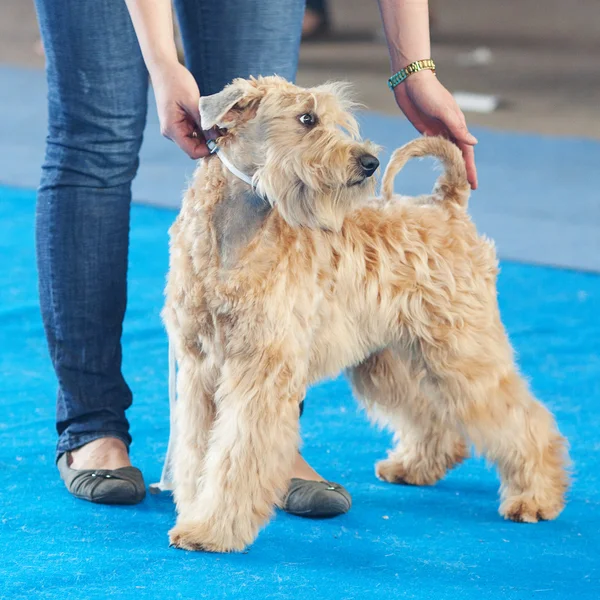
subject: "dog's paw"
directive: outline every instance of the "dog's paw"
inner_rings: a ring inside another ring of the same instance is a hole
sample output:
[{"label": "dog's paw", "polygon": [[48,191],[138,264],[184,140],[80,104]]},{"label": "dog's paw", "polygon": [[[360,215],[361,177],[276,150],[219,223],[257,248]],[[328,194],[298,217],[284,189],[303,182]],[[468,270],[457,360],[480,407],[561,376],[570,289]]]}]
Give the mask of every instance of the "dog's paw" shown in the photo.
[{"label": "dog's paw", "polygon": [[396,459],[386,459],[377,463],[375,468],[376,476],[380,479],[389,483],[422,486],[428,486],[433,485],[444,476],[446,470],[440,470],[426,471],[421,468],[420,469],[407,467],[403,462]]},{"label": "dog's paw", "polygon": [[517,522],[530,523],[535,523],[541,520],[553,520],[561,513],[564,507],[564,501],[562,498],[553,501],[549,500],[541,502],[531,495],[521,494],[522,495],[511,496],[505,499],[501,505],[499,511],[502,516],[506,519]]},{"label": "dog's paw", "polygon": [[244,550],[246,544],[235,541],[231,535],[225,539],[218,536],[203,522],[183,522],[177,523],[175,527],[169,531],[169,535],[170,545],[177,548],[192,551],[200,551],[220,553],[239,551]]},{"label": "dog's paw", "polygon": [[377,478],[391,483],[421,486],[428,486],[433,485],[443,478],[449,470],[461,463],[468,455],[468,449],[461,439],[451,446],[447,452],[432,456],[392,453],[388,459],[378,462],[375,469]]}]

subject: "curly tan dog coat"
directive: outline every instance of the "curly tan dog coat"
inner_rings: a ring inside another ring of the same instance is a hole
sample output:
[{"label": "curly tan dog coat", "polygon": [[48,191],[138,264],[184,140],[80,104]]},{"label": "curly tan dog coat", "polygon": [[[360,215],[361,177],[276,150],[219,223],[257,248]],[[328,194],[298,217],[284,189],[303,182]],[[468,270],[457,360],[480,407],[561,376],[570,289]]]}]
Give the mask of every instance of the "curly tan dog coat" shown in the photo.
[{"label": "curly tan dog coat", "polygon": [[[395,152],[383,179],[383,199],[372,199],[373,146],[358,139],[356,125],[340,87],[330,85],[305,90],[275,77],[236,81],[223,91],[200,101],[203,126],[220,128],[218,144],[231,163],[254,179],[251,186],[234,176],[215,155],[203,160],[186,194],[181,211],[171,230],[171,261],[163,316],[179,363],[174,481],[178,520],[169,537],[176,547],[222,552],[242,549],[253,541],[286,490],[299,441],[298,409],[308,385],[346,370],[356,393],[374,419],[397,433],[397,447],[377,467],[377,476],[389,482],[431,485],[467,456],[468,442],[497,466],[502,480],[500,513],[509,519],[528,522],[555,518],[562,510],[568,482],[566,444],[556,428],[552,415],[533,397],[515,365],[513,351],[501,322],[496,297],[497,262],[493,245],[478,234],[466,211],[468,188],[462,157],[456,147],[441,138],[422,138]],[[391,196],[394,175],[411,156],[440,157],[446,168],[433,194],[409,201]]]}]

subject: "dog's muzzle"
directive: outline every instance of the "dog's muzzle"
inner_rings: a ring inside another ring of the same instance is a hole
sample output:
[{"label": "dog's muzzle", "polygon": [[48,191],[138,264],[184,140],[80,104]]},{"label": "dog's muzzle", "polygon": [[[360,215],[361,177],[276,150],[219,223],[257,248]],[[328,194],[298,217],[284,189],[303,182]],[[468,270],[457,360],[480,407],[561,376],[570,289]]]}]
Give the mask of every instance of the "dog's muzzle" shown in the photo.
[{"label": "dog's muzzle", "polygon": [[379,160],[374,156],[370,154],[364,154],[359,157],[358,161],[365,177],[371,177],[380,165]]}]

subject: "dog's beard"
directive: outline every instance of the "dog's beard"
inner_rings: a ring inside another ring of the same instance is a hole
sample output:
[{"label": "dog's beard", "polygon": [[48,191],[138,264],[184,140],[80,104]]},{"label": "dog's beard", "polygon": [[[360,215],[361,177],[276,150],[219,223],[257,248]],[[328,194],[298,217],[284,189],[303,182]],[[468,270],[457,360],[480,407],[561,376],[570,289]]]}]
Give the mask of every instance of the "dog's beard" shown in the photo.
[{"label": "dog's beard", "polygon": [[340,231],[346,214],[363,199],[373,192],[374,186],[371,178],[362,178],[353,173],[349,176],[345,184],[315,190],[299,178],[290,179],[283,171],[262,169],[258,177],[257,192],[269,200],[272,205],[276,206],[285,221],[293,227],[301,227],[318,228],[335,231]]}]

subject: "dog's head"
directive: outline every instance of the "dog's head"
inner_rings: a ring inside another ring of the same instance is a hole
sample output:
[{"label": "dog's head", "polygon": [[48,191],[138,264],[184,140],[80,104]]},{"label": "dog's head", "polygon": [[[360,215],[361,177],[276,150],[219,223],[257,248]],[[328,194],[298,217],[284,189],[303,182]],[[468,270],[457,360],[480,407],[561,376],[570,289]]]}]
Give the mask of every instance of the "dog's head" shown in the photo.
[{"label": "dog's head", "polygon": [[218,128],[220,132],[219,144],[236,167],[253,177],[258,192],[276,206],[288,224],[339,230],[346,214],[356,203],[372,194],[374,189],[373,175],[380,163],[374,155],[378,148],[359,139],[357,123],[351,113],[352,103],[346,99],[346,87],[341,84],[330,84],[308,89],[298,87],[276,76],[248,80],[237,79],[217,94],[200,98],[200,113],[203,130]]}]

